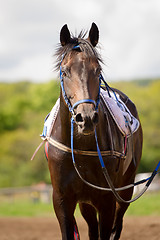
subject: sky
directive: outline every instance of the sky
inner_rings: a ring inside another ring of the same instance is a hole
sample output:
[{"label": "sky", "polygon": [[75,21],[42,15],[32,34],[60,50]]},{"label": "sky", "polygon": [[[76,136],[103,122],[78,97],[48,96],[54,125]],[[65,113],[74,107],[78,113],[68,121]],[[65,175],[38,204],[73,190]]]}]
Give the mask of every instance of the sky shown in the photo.
[{"label": "sky", "polygon": [[71,0],[0,0],[0,81],[9,82],[28,80],[35,82],[45,82],[58,76],[58,74],[53,70],[55,61],[54,55],[56,46],[59,42],[59,34],[63,25],[66,24],[72,33],[78,32],[82,29],[89,30],[93,21],[96,23],[99,29],[100,36],[99,43],[99,50],[105,63],[103,67],[104,77],[111,81],[147,78],[160,78],[160,0],[83,0],[79,1]]}]

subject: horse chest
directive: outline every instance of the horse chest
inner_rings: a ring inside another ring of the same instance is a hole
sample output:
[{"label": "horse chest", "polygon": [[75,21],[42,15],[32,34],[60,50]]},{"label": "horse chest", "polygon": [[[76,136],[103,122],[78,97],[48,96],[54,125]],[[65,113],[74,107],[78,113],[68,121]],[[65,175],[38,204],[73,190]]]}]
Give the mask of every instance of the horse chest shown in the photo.
[{"label": "horse chest", "polygon": [[[78,201],[90,202],[94,199],[98,197],[99,193],[100,194],[106,195],[106,193],[100,193],[100,191],[98,191],[89,187],[81,180],[76,171],[73,165],[72,159],[70,154],[61,154],[61,157],[58,153],[57,157],[55,152],[52,156],[54,156],[50,164],[52,164],[52,173],[51,173],[53,180],[53,188],[57,189],[62,195],[73,195],[77,200]],[[78,170],[83,178],[87,181],[95,185],[97,185],[103,187],[107,187],[107,184],[105,179],[104,178],[100,164],[97,157],[84,157],[76,155],[76,161],[78,168]],[[112,180],[115,184],[118,174],[116,174],[115,165],[116,159],[107,158],[105,161]]]}]

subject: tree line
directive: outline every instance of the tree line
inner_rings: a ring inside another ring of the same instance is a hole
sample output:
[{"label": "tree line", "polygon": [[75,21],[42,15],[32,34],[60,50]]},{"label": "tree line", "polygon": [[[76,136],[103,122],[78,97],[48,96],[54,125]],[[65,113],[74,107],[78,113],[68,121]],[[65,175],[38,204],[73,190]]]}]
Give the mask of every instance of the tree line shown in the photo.
[{"label": "tree line", "polygon": [[[0,83],[0,187],[20,186],[29,185],[42,181],[50,183],[49,173],[47,163],[44,156],[44,152],[43,147],[38,153],[35,159],[31,163],[30,159],[37,146],[41,142],[40,135],[43,129],[44,118],[50,111],[58,98],[60,91],[59,81],[51,81],[46,83],[36,84],[25,81],[11,84]],[[159,96],[160,80],[142,80],[140,81],[134,81],[111,83],[110,86],[115,87],[127,94],[136,105],[138,110],[143,129],[144,139],[142,160],[138,172],[152,172],[156,164],[160,159],[160,100]]]}]

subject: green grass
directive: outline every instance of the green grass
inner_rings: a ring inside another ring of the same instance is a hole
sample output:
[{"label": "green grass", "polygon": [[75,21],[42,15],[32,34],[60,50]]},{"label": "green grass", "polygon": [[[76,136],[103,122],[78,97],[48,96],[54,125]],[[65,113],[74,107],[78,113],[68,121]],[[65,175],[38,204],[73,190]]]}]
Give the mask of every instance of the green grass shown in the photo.
[{"label": "green grass", "polygon": [[130,204],[130,205],[127,211],[127,215],[138,216],[150,216],[148,215],[160,216],[160,192],[156,193],[147,193],[145,194],[139,199],[135,202]]},{"label": "green grass", "polygon": [[0,203],[0,215],[1,217],[6,216],[24,217],[22,216],[30,217],[34,217],[43,216],[45,217],[54,216],[54,211],[52,205],[52,204],[41,203],[39,202],[35,203],[30,201],[17,201],[11,202],[13,201],[6,201],[8,202],[4,202]]},{"label": "green grass", "polygon": [[[19,217],[25,217],[23,216],[30,217],[51,217],[55,216],[54,209],[53,211],[52,203],[48,203],[48,204],[39,202],[35,203],[30,200],[21,201],[19,200],[14,201],[10,200],[12,201],[1,201],[0,204],[0,217],[14,216]],[[160,216],[160,192],[158,193],[147,193],[135,202],[131,204],[130,205],[127,211],[126,215],[129,216]],[[78,206],[75,213],[75,214],[78,218],[80,216],[80,212]]]}]

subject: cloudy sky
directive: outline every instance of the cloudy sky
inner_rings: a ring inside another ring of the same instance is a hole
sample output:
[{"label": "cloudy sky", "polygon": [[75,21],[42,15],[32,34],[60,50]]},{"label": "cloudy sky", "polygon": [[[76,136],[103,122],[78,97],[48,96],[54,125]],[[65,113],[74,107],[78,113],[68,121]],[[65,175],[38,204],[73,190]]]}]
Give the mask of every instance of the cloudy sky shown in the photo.
[{"label": "cloudy sky", "polygon": [[62,26],[67,23],[69,28],[73,33],[78,32],[83,28],[89,31],[92,21],[98,25],[100,33],[100,41],[101,53],[106,65],[103,68],[105,73],[105,77],[110,80],[145,78],[153,78],[160,77],[160,0],[82,0],[78,1],[72,0],[0,0],[0,81],[11,82],[21,80],[29,80],[37,82],[47,81],[54,78],[58,74],[52,71],[55,59],[53,57],[55,47],[59,40],[59,33]]}]

